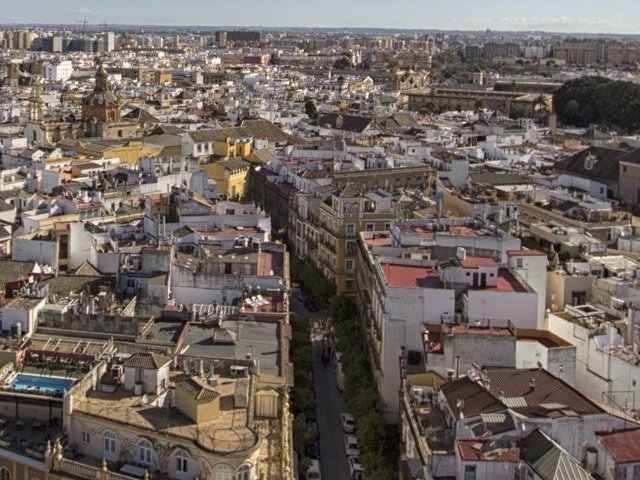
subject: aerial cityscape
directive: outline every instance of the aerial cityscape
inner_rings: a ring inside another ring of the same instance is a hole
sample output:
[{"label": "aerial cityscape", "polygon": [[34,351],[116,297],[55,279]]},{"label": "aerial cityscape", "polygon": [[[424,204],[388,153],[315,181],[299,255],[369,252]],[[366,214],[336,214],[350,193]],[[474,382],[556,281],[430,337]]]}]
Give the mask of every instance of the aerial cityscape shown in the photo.
[{"label": "aerial cityscape", "polygon": [[157,0],[63,1],[3,4],[0,36],[0,480],[640,480],[640,8],[631,0],[549,2],[425,2],[249,0],[232,3]]}]

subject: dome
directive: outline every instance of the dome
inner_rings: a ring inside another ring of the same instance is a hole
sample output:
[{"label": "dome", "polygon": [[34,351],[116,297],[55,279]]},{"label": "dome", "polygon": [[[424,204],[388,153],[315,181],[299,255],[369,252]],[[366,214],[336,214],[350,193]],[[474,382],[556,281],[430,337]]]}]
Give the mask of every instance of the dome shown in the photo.
[{"label": "dome", "polygon": [[107,90],[103,91],[94,91],[85,97],[83,101],[83,105],[102,106],[119,106],[119,100],[114,94]]}]

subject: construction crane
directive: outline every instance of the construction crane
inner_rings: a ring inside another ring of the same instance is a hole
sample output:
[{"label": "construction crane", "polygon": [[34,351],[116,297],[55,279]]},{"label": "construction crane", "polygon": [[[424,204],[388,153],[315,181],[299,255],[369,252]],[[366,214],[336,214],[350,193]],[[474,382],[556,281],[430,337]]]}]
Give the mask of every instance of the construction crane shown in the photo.
[{"label": "construction crane", "polygon": [[83,32],[86,32],[86,29],[88,22],[85,18],[84,20],[76,20],[75,23],[82,23],[83,25]]}]

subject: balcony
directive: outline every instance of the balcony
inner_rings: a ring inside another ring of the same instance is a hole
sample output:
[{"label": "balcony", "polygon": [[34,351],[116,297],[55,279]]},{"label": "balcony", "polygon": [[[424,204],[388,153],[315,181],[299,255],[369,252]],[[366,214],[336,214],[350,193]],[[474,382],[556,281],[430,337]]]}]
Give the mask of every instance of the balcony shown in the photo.
[{"label": "balcony", "polygon": [[337,250],[335,245],[330,239],[326,238],[320,237],[320,244],[330,251],[335,254]]}]

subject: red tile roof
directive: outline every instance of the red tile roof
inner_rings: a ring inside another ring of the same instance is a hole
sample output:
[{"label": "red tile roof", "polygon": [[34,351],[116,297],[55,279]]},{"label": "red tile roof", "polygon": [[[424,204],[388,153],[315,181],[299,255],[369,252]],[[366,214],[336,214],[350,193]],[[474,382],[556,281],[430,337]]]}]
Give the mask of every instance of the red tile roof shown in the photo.
[{"label": "red tile roof", "polygon": [[486,291],[509,292],[516,292],[521,293],[527,291],[525,287],[505,268],[498,269],[497,283],[495,287],[489,287],[481,288],[481,290]]},{"label": "red tile roof", "polygon": [[495,445],[496,440],[483,440],[474,438],[468,439],[457,439],[457,446],[462,459],[466,461],[488,461],[511,462],[519,462],[521,455],[521,451],[519,447],[512,448],[504,446]]},{"label": "red tile roof", "polygon": [[598,432],[595,434],[599,437],[603,444],[615,459],[616,463],[631,463],[640,462],[640,429],[632,429],[628,430],[622,430],[610,432]]},{"label": "red tile roof", "polygon": [[461,409],[465,418],[469,418],[474,417],[482,413],[491,413],[506,410],[506,407],[499,401],[487,390],[476,382],[466,377],[460,379],[446,384],[441,387],[441,391],[445,397],[449,407],[456,418],[460,417]]},{"label": "red tile roof", "polygon": [[388,285],[393,287],[438,288],[442,288],[443,286],[436,268],[416,265],[409,265],[389,263],[382,263],[381,268],[386,278]]},{"label": "red tile roof", "polygon": [[493,259],[488,257],[470,256],[467,255],[465,258],[460,260],[460,264],[463,268],[467,268],[472,269],[480,267],[488,267],[497,265]]},{"label": "red tile roof", "polygon": [[[604,411],[593,402],[563,381],[543,369],[497,369],[487,371],[487,375],[490,382],[490,390],[494,396],[503,391],[505,398],[519,398],[524,399],[526,405],[520,406],[510,406],[514,411],[528,417],[541,417],[578,416],[603,413]],[[530,386],[533,379],[536,386]]]},{"label": "red tile roof", "polygon": [[282,276],[283,270],[283,255],[279,252],[261,251],[258,260],[258,276]]},{"label": "red tile roof", "polygon": [[508,250],[507,253],[508,256],[545,256],[547,255],[543,252],[538,250]]}]

